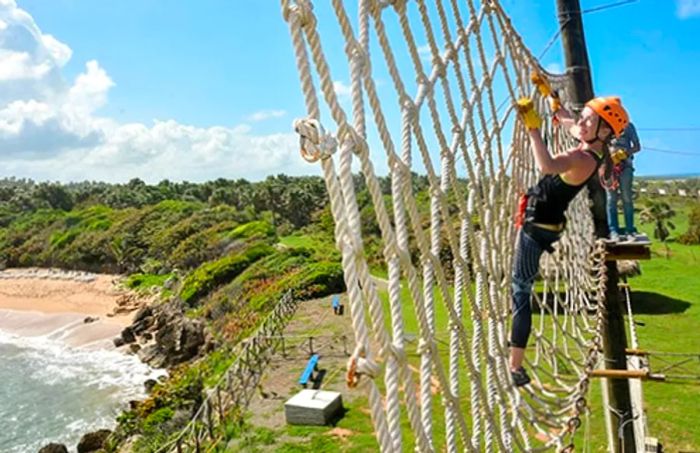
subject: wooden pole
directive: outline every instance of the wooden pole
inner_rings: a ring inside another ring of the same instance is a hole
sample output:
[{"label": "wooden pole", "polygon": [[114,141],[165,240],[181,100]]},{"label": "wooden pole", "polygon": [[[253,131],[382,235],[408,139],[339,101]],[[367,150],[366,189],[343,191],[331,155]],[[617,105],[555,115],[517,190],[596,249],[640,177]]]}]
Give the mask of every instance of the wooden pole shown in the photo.
[{"label": "wooden pole", "polygon": [[[580,111],[588,100],[592,99],[594,94],[590,67],[587,52],[579,0],[557,0],[557,8],[567,72],[569,79],[570,100],[574,109]],[[625,350],[627,343],[622,307],[618,295],[618,270],[615,262],[606,262],[607,283],[606,288],[606,307],[607,313],[603,336],[603,345],[606,368],[621,370],[626,370],[626,359]],[[613,443],[613,451],[636,452],[632,423],[623,423],[632,418],[629,386],[627,379],[608,379],[609,395],[609,409],[621,417],[613,417],[613,432],[622,432],[621,440],[613,435],[610,439]],[[589,195],[593,204],[592,209],[596,238],[604,238],[608,236],[605,193],[599,182],[599,178],[593,177],[588,185]]]},{"label": "wooden pole", "polygon": [[602,377],[612,379],[644,379],[648,378],[649,374],[648,370],[630,370],[608,369],[598,369],[591,372],[591,377]]}]

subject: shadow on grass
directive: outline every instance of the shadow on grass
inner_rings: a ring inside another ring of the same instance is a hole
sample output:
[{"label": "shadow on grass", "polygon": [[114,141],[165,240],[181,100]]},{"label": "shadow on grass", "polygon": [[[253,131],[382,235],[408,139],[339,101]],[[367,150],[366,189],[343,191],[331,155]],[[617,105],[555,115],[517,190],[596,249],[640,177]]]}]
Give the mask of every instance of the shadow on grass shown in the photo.
[{"label": "shadow on grass", "polygon": [[635,314],[664,314],[683,313],[692,305],[689,302],[673,298],[657,293],[642,291],[632,291],[631,294],[632,309]]},{"label": "shadow on grass", "polygon": [[343,406],[333,415],[328,424],[334,427],[336,427],[341,420],[351,411],[347,408]]},{"label": "shadow on grass", "polygon": [[[632,291],[631,295],[632,309],[635,314],[649,314],[653,315],[657,314],[661,315],[666,314],[682,313],[689,309],[692,304],[686,301],[676,299],[657,293],[642,291]],[[558,313],[564,313],[563,301],[566,300],[565,293],[561,292],[556,299],[553,294],[549,293],[547,299],[547,305],[550,310],[543,310],[535,303],[532,307],[533,313],[543,314],[547,315],[553,312],[555,301],[559,301]],[[543,293],[537,292],[538,297],[542,300],[544,299]],[[624,297],[621,293],[620,300],[624,304]],[[623,304],[623,310],[626,314],[626,308]]]},{"label": "shadow on grass", "polygon": [[313,382],[312,389],[317,390],[319,390],[327,373],[327,369],[319,369],[316,373],[316,375],[310,380]]}]

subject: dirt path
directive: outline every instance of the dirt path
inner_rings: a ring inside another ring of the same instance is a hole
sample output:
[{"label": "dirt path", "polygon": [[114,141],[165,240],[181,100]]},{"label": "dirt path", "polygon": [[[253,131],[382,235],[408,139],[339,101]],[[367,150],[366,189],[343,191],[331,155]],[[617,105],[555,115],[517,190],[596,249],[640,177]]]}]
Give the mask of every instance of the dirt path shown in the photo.
[{"label": "dirt path", "polygon": [[325,390],[339,391],[342,395],[343,401],[352,401],[362,393],[348,390],[345,381],[346,362],[354,347],[354,337],[345,294],[341,296],[341,303],[345,304],[345,314],[336,316],[331,307],[331,298],[318,299],[301,303],[295,315],[285,330],[285,343],[284,352],[280,351],[274,356],[249,407],[251,414],[250,423],[254,426],[261,426],[276,430],[285,426],[284,409],[284,402],[303,388],[298,382],[300,376],[305,367],[311,352],[319,354],[318,374],[323,376],[322,381],[315,386]]}]

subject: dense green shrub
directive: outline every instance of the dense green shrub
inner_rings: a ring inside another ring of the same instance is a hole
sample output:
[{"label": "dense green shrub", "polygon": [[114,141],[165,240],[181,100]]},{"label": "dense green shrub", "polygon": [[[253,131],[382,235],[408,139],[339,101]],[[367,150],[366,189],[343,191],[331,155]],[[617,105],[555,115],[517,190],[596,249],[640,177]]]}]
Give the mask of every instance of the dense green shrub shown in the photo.
[{"label": "dense green shrub", "polygon": [[174,224],[164,225],[153,237],[150,244],[149,254],[156,256],[163,260],[185,241],[194,235],[207,231],[218,231],[229,230],[240,224],[252,220],[247,213],[240,212],[229,206],[222,205],[212,208],[207,207],[196,211]]},{"label": "dense green shrub", "polygon": [[269,222],[262,220],[247,223],[236,228],[230,233],[229,238],[234,239],[265,239],[274,238],[276,234],[274,227]]},{"label": "dense green shrub", "polygon": [[127,288],[141,290],[153,287],[162,287],[166,280],[172,277],[172,274],[167,274],[159,275],[138,273],[130,275],[125,281],[124,284]]},{"label": "dense green shrub", "polygon": [[225,236],[236,226],[236,222],[223,222],[204,229],[193,234],[181,241],[170,253],[166,261],[171,268],[186,269],[191,269],[206,261],[214,259],[222,255],[226,248],[232,241]]},{"label": "dense green shrub", "polygon": [[252,263],[265,256],[274,252],[274,248],[266,244],[258,243],[251,246],[241,253],[227,256],[218,260],[204,264],[187,276],[182,285],[179,296],[187,304],[191,306],[200,298],[208,293],[217,286],[227,282],[231,280],[242,272]]},{"label": "dense green shrub", "polygon": [[315,262],[311,261],[301,264],[298,255],[296,260],[291,260],[286,263],[288,267],[284,272],[279,272],[276,279],[265,278],[263,274],[259,274],[254,278],[249,277],[244,294],[249,301],[250,309],[259,311],[268,309],[273,305],[288,291],[292,292],[292,296],[301,300],[320,297],[344,291],[345,289],[342,266],[337,262]]}]

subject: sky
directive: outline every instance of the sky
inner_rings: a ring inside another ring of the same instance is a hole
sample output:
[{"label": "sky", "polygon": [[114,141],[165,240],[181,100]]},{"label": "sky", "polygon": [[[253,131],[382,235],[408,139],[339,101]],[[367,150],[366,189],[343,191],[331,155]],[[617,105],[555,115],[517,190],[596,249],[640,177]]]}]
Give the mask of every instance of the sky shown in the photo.
[{"label": "sky", "polygon": [[[114,3],[90,0],[0,0],[0,177],[20,177],[61,182],[87,180],[124,182],[136,177],[154,184],[163,179],[198,182],[219,178],[261,179],[271,174],[319,174],[319,167],[300,159],[298,139],[291,122],[306,114],[288,28],[277,0],[201,0],[197,1],[123,0]],[[635,163],[637,175],[662,175],[700,173],[700,93],[697,80],[700,73],[700,0],[639,0],[622,6],[584,15],[584,25],[596,94],[620,94],[638,130],[643,148]],[[538,56],[558,28],[554,0],[500,0],[528,47]],[[332,38],[325,42],[330,61],[344,59],[341,42],[332,40],[338,29],[327,0],[315,0],[320,32]],[[558,73],[564,66],[559,40],[546,52],[541,65]],[[348,73],[341,70],[333,74],[336,91],[347,103]],[[606,4],[613,0],[580,0],[583,11]],[[696,130],[657,130],[689,127]],[[345,1],[351,10],[356,1]]]}]

